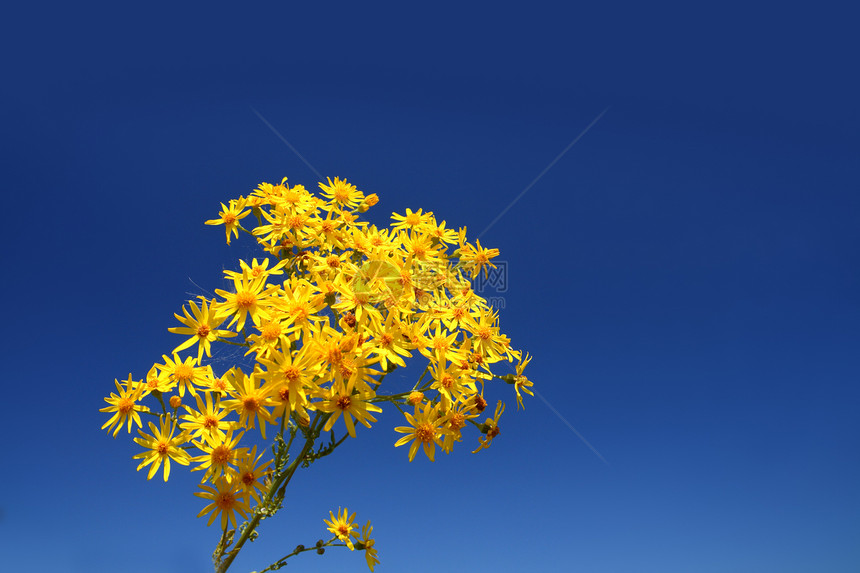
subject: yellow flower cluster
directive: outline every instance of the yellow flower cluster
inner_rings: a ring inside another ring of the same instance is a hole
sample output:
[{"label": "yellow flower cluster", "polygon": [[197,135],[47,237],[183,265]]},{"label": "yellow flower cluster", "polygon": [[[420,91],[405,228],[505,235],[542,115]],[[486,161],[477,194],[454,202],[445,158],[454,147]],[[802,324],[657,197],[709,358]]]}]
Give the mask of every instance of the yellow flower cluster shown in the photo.
[{"label": "yellow flower cluster", "polygon": [[[160,424],[149,423],[150,435],[139,429],[135,441],[145,449],[139,469],[149,465],[149,479],[163,466],[166,482],[172,461],[203,472],[202,492],[195,494],[210,502],[199,515],[211,514],[209,525],[220,515],[222,530],[235,523],[235,513],[248,517],[252,500],[269,510],[278,497],[276,490],[298,466],[328,454],[348,436],[356,437],[357,424],[370,429],[386,401],[402,411],[408,424],[394,429],[404,435],[395,446],[410,444],[410,462],[420,448],[433,461],[436,445],[449,454],[469,422],[482,434],[477,451],[489,446],[496,434],[503,405],[500,400],[494,417],[481,424],[474,421],[486,407],[485,384],[494,378],[514,385],[519,406],[532,383],[521,373],[530,358],[511,348],[509,338],[500,332],[497,313],[472,289],[471,279],[491,267],[499,251],[466,242],[466,228],[454,232],[430,212],[406,210],[405,215],[393,214],[390,228],[379,228],[359,219],[379,199],[338,178],[320,184],[321,196],[315,196],[301,185],[289,186],[285,177],[279,185],[263,183],[247,196],[231,200],[208,225],[225,225],[227,244],[242,231],[253,237],[268,256],[241,262],[238,271],[224,271],[230,288],[189,303],[176,318],[183,325],[168,329],[186,338],[152,367],[144,380],[116,382],[117,392],[106,399],[111,418],[103,427],[117,435],[122,425],[142,427],[140,414],[157,416]],[[267,437],[267,427],[282,443],[285,430],[289,432],[288,450],[297,434],[305,438],[306,447],[288,468],[280,457],[263,461],[249,441]],[[413,387],[383,391],[383,378],[418,353],[427,359],[427,367]],[[219,357],[233,348],[246,356],[243,363],[218,372],[211,359],[214,349]],[[313,447],[321,432],[341,432],[341,440],[315,452]],[[493,364],[516,361],[516,376],[493,374]],[[151,394],[160,402],[160,414],[140,402]],[[249,230],[241,224],[255,218],[257,225]],[[351,546],[350,534],[335,534]]]}]

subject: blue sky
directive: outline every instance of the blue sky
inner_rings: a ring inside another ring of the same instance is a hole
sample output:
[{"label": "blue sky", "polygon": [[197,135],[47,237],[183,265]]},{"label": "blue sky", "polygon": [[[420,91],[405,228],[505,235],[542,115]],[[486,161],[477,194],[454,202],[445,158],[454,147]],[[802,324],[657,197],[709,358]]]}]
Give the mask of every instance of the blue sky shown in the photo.
[{"label": "blue sky", "polygon": [[[858,357],[860,305],[860,124],[853,15],[839,5],[616,3],[567,6],[533,2],[517,6],[441,3],[429,5],[219,6],[22,5],[7,10],[0,35],[4,58],[2,153],[6,209],[14,213],[3,224],[6,315],[6,454],[0,478],[0,551],[11,570],[167,572],[207,572],[218,532],[197,518],[196,477],[180,472],[166,484],[134,471],[137,445],[101,432],[103,397],[131,371],[138,378],[178,342],[167,330],[187,297],[221,286],[221,270],[256,254],[250,242],[224,246],[222,230],[204,226],[224,201],[282,177],[315,188],[316,176],[260,119],[258,112],[324,176],[342,176],[382,198],[371,217],[384,225],[389,214],[422,207],[474,236],[484,230],[601,112],[607,111],[481,238],[482,244],[499,248],[509,271],[500,324],[515,344],[535,356],[528,373],[542,396],[602,454],[605,464],[537,397],[518,413],[511,399],[494,447],[473,457],[466,446],[433,464],[394,448],[394,413],[294,480],[286,507],[234,564],[236,572],[260,569],[296,545],[322,537],[328,511],[344,505],[374,523],[382,572],[438,570],[632,572],[846,572],[860,569],[860,399]],[[304,571],[363,570],[363,555],[332,551],[324,557],[301,555],[289,568]]]}]

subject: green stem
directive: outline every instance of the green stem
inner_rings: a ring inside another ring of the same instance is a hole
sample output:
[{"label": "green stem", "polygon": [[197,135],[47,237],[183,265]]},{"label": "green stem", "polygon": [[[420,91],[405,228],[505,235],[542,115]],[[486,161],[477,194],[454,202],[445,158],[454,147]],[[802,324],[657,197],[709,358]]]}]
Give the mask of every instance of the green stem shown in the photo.
[{"label": "green stem", "polygon": [[336,536],[321,546],[316,546],[316,545],[308,547],[301,546],[297,547],[294,551],[286,555],[259,572],[262,573],[278,569],[286,564],[286,560],[290,557],[297,555],[303,552],[316,551],[321,547],[346,547],[346,543],[332,543],[337,539]]},{"label": "green stem", "polygon": [[[303,449],[280,477],[272,483],[264,499],[259,507],[265,507],[270,503],[275,494],[281,486],[286,487],[295,472],[309,451],[311,451],[317,434],[319,429],[315,427],[319,419],[319,413],[310,426]],[[234,547],[216,569],[216,573],[225,573],[263,517],[263,512],[256,512],[250,521],[240,537],[236,542]]]}]

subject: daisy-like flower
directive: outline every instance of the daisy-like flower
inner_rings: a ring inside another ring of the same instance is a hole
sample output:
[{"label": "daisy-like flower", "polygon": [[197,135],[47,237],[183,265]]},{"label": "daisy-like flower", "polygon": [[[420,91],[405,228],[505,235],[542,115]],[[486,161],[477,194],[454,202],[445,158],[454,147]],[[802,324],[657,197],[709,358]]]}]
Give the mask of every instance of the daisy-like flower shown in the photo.
[{"label": "daisy-like flower", "polygon": [[480,446],[472,452],[473,454],[491,446],[492,441],[500,432],[498,425],[498,421],[501,415],[505,411],[505,406],[503,402],[499,400],[496,408],[494,418],[488,418],[481,427],[482,433],[486,434],[485,437],[479,438]]},{"label": "daisy-like flower", "polygon": [[414,415],[405,412],[405,417],[412,427],[396,427],[394,431],[407,434],[395,442],[395,448],[413,441],[409,451],[409,462],[413,460],[418,450],[419,446],[423,446],[424,452],[430,460],[434,462],[435,445],[443,446],[440,436],[447,432],[439,427],[446,421],[446,417],[439,415],[438,404],[434,405],[428,402],[420,410],[420,405],[416,404]]},{"label": "daisy-like flower", "polygon": [[314,387],[313,380],[320,367],[319,360],[315,354],[309,351],[310,346],[304,345],[298,350],[290,352],[287,346],[283,352],[278,351],[270,354],[268,358],[260,358],[258,362],[266,367],[267,371],[261,374],[272,388],[272,395],[275,405],[273,416],[278,417],[283,415],[284,411],[290,412],[306,405],[307,401],[306,387]]},{"label": "daisy-like flower", "polygon": [[194,442],[194,445],[204,453],[190,460],[201,464],[190,471],[206,470],[202,481],[211,478],[216,478],[222,475],[232,475],[235,471],[231,464],[235,464],[238,458],[248,452],[246,447],[237,447],[242,435],[241,431],[234,437],[232,427],[224,437],[205,435],[202,442]]},{"label": "daisy-like flower", "polygon": [[381,408],[368,401],[376,395],[371,389],[363,392],[355,391],[354,387],[358,375],[353,375],[349,379],[345,387],[341,384],[334,384],[332,388],[321,390],[322,401],[313,404],[316,410],[332,414],[322,431],[329,431],[342,413],[349,435],[354,438],[356,437],[354,419],[370,429],[371,423],[378,421],[369,412],[382,412]]},{"label": "daisy-like flower", "polygon": [[221,202],[222,209],[219,213],[219,218],[206,221],[205,225],[216,225],[225,224],[227,245],[229,245],[231,240],[231,233],[238,239],[238,234],[239,220],[247,216],[252,211],[243,211],[245,204],[244,200],[240,201],[235,200],[231,200],[228,207]]},{"label": "daisy-like flower", "polygon": [[442,447],[446,453],[451,453],[453,450],[454,443],[461,440],[461,430],[465,426],[467,421],[478,416],[478,414],[473,412],[473,399],[459,403],[454,409],[447,414],[447,420],[446,427],[448,431],[444,437]]},{"label": "daisy-like flower", "polygon": [[331,178],[327,178],[328,184],[318,183],[322,193],[337,210],[347,210],[356,208],[364,198],[364,194],[357,189],[355,185],[348,183],[346,179],[341,180],[336,176],[333,182]]},{"label": "daisy-like flower", "polygon": [[147,480],[153,477],[163,462],[164,466],[164,482],[168,480],[170,469],[170,460],[172,459],[181,465],[189,465],[190,457],[187,452],[179,447],[187,441],[188,435],[184,432],[177,436],[173,436],[176,426],[175,422],[171,423],[168,417],[161,421],[159,429],[150,421],[149,426],[152,436],[146,434],[141,430],[137,430],[142,438],[135,438],[134,441],[148,450],[135,455],[133,459],[144,458],[137,469],[138,471],[144,467],[151,464]]},{"label": "daisy-like flower", "polygon": [[348,508],[343,508],[342,513],[340,507],[337,516],[330,511],[330,520],[323,520],[328,526],[328,530],[340,540],[346,543],[350,550],[354,550],[354,544],[351,537],[356,536],[355,529],[353,522],[356,514],[355,512],[350,516],[348,516]]},{"label": "daisy-like flower", "polygon": [[115,383],[118,394],[111,393],[110,397],[103,399],[110,405],[98,411],[105,412],[114,412],[113,416],[100,428],[103,429],[108,428],[108,432],[114,429],[113,437],[116,437],[123,423],[127,421],[128,432],[131,433],[132,422],[136,423],[139,428],[143,426],[138,412],[148,412],[150,408],[134,403],[142,397],[145,387],[141,382],[133,381],[130,373],[125,387],[115,378]]},{"label": "daisy-like flower", "polygon": [[182,429],[190,433],[191,438],[204,438],[208,436],[215,436],[222,438],[226,435],[225,431],[234,424],[222,419],[230,412],[220,406],[220,395],[214,392],[205,392],[205,401],[200,395],[196,396],[197,411],[187,405],[185,408],[188,414],[181,417],[182,421],[180,425]]},{"label": "daisy-like flower", "polygon": [[264,277],[254,279],[244,274],[240,276],[233,276],[233,281],[235,292],[229,292],[218,288],[214,291],[225,300],[216,302],[212,305],[211,309],[218,318],[225,318],[229,316],[233,316],[229,326],[236,324],[237,330],[242,330],[248,317],[259,326],[261,319],[271,318],[260,303],[277,290],[277,287],[267,286]]},{"label": "daisy-like flower", "polygon": [[521,392],[527,393],[527,394],[534,397],[534,393],[530,388],[534,385],[528,378],[523,375],[524,370],[532,358],[527,352],[525,358],[515,367],[516,373],[514,377],[514,385],[517,397],[518,410],[520,407],[524,408]]},{"label": "daisy-like flower", "polygon": [[430,372],[435,380],[430,387],[438,391],[442,399],[442,407],[443,411],[447,411],[454,402],[461,401],[476,393],[476,387],[474,381],[469,374],[469,370],[464,370],[452,364],[445,366],[446,362],[438,363],[431,359],[430,362]]},{"label": "daisy-like flower", "polygon": [[226,530],[228,525],[236,526],[235,513],[239,513],[243,518],[247,518],[247,514],[250,510],[249,502],[240,482],[236,481],[232,482],[221,476],[215,483],[215,488],[205,484],[199,484],[203,492],[195,492],[194,495],[211,501],[197,516],[201,517],[210,512],[212,513],[206,526],[211,525],[220,513],[222,530]]},{"label": "daisy-like flower", "polygon": [[368,520],[367,524],[362,527],[362,532],[358,542],[356,544],[356,549],[365,549],[365,556],[367,564],[371,572],[373,572],[375,565],[380,562],[377,556],[377,551],[374,546],[376,541],[370,537],[372,533],[373,528],[370,521]]},{"label": "daisy-like flower", "polygon": [[219,337],[226,338],[238,336],[234,332],[227,330],[217,330],[218,326],[223,322],[225,318],[218,318],[210,311],[205,298],[201,297],[201,304],[200,308],[192,301],[188,301],[193,315],[183,306],[184,317],[174,313],[175,318],[187,326],[167,328],[169,332],[190,336],[190,338],[178,346],[172,351],[174,354],[191,346],[196,343],[198,344],[198,362],[202,359],[202,355],[205,350],[207,357],[211,357],[211,342],[216,341]]},{"label": "daisy-like flower", "polygon": [[423,230],[432,228],[433,212],[423,213],[421,208],[416,213],[407,207],[405,215],[400,215],[394,212],[391,217],[396,223],[392,224],[393,230],[404,230],[408,229]]},{"label": "daisy-like flower", "polygon": [[461,234],[460,249],[459,247],[460,265],[470,273],[471,278],[477,277],[483,268],[486,276],[489,276],[489,267],[494,268],[498,268],[489,261],[500,254],[499,249],[488,249],[481,247],[480,240],[476,241],[477,247],[463,242]]},{"label": "daisy-like flower", "polygon": [[246,428],[255,428],[255,420],[259,419],[262,438],[266,439],[265,431],[266,423],[273,423],[272,413],[266,408],[275,405],[269,394],[269,387],[265,385],[261,386],[257,383],[258,377],[256,372],[247,377],[238,366],[226,375],[230,386],[230,395],[236,397],[223,401],[223,408],[238,412],[240,416],[240,424]]},{"label": "daisy-like flower", "polygon": [[272,463],[272,459],[260,464],[258,463],[264,454],[256,455],[256,446],[253,446],[252,450],[243,454],[238,461],[237,470],[237,479],[242,485],[246,494],[254,498],[259,504],[261,500],[260,491],[263,486],[263,479],[272,471],[266,468]]},{"label": "daisy-like flower", "polygon": [[225,276],[232,279],[245,275],[253,279],[266,279],[273,275],[279,275],[283,274],[283,268],[288,261],[281,261],[275,264],[271,269],[267,269],[270,262],[270,258],[265,258],[260,262],[253,258],[250,266],[243,260],[239,260],[241,272],[225,270]]},{"label": "daisy-like flower", "polygon": [[209,369],[206,367],[200,367],[196,366],[198,360],[193,357],[187,357],[184,361],[180,359],[178,355],[174,353],[172,360],[165,355],[162,356],[164,363],[163,365],[156,365],[160,370],[168,375],[170,382],[177,384],[180,397],[185,395],[186,387],[193,396],[197,394],[196,386],[203,384],[206,379]]},{"label": "daisy-like flower", "polygon": [[172,381],[168,373],[159,369],[159,365],[155,364],[149,371],[146,377],[144,395],[148,395],[154,392],[159,392],[162,394],[166,394],[175,387],[176,383]]}]

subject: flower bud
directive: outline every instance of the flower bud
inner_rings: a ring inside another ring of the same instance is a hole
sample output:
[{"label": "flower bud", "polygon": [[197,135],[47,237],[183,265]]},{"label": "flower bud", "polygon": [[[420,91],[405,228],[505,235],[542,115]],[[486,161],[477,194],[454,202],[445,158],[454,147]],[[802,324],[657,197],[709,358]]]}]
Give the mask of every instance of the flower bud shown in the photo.
[{"label": "flower bud", "polygon": [[407,401],[409,404],[414,406],[420,403],[424,400],[424,394],[419,391],[412,391],[407,398]]},{"label": "flower bud", "polygon": [[325,552],[325,548],[321,546],[316,550],[319,555],[323,555]]},{"label": "flower bud", "polygon": [[174,395],[170,397],[169,402],[170,406],[175,409],[178,408],[181,404],[181,400],[180,396],[176,395]]},{"label": "flower bud", "polygon": [[298,544],[293,552],[297,553],[301,552],[305,550],[305,546],[301,544]]}]

